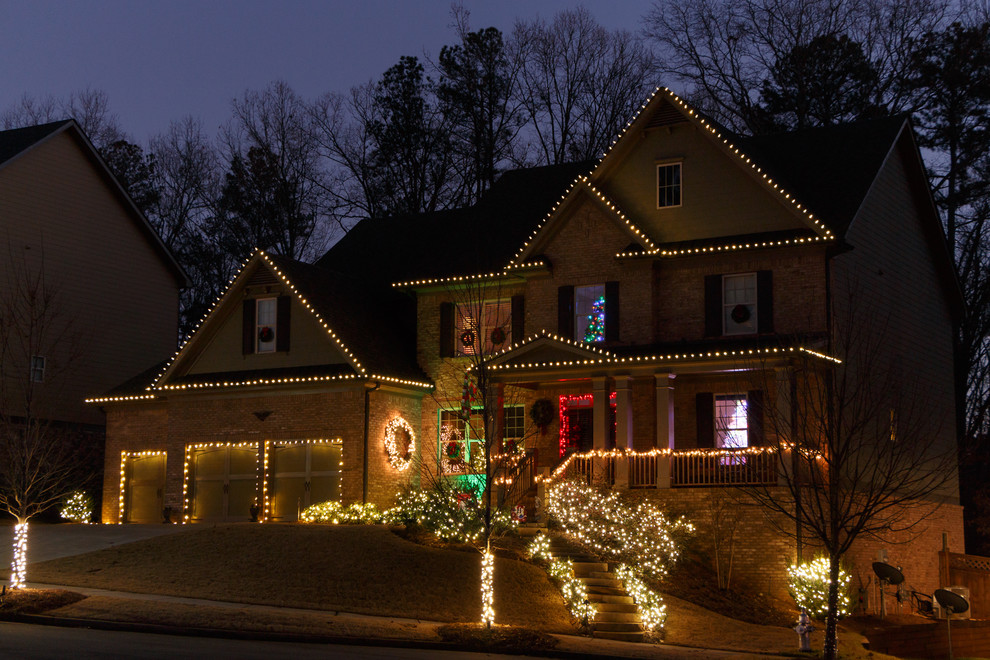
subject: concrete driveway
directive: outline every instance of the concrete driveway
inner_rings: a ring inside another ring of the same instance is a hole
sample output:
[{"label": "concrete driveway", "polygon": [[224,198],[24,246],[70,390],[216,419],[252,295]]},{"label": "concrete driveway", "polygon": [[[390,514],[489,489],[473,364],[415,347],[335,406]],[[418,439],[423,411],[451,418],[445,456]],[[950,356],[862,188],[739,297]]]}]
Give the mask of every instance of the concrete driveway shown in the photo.
[{"label": "concrete driveway", "polygon": [[[28,562],[31,563],[80,554],[157,536],[188,530],[189,526],[160,524],[153,525],[129,524],[125,525],[79,524],[55,524],[31,523],[29,528],[28,543]],[[4,574],[6,567],[10,566],[12,559],[13,524],[2,524],[0,528],[0,575]]]}]

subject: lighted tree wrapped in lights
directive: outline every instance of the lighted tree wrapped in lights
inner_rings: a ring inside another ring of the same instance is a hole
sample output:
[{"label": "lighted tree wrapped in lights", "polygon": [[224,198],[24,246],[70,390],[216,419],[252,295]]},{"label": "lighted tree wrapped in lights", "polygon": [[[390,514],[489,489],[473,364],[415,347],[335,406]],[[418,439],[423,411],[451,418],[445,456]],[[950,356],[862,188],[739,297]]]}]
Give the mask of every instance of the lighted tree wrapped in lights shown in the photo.
[{"label": "lighted tree wrapped in lights", "polygon": [[587,316],[588,324],[585,330],[584,342],[600,342],[605,340],[605,297],[601,296],[593,302],[591,313]]},{"label": "lighted tree wrapped in lights", "polygon": [[[810,562],[790,566],[787,571],[788,575],[788,590],[798,607],[814,618],[822,620],[828,615],[829,586],[830,582],[829,571],[829,558],[823,555]],[[845,570],[840,569],[838,574],[839,592],[837,616],[842,619],[850,614],[851,601],[848,591],[851,578]]]}]

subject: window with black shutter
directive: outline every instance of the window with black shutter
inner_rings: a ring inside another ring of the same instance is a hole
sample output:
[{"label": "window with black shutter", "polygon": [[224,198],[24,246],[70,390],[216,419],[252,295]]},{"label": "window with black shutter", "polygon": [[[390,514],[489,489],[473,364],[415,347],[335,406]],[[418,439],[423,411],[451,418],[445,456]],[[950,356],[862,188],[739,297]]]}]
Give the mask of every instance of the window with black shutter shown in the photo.
[{"label": "window with black shutter", "polygon": [[774,331],[773,312],[773,288],[772,271],[766,270],[753,273],[743,273],[705,276],[705,336],[710,337],[770,333]]}]

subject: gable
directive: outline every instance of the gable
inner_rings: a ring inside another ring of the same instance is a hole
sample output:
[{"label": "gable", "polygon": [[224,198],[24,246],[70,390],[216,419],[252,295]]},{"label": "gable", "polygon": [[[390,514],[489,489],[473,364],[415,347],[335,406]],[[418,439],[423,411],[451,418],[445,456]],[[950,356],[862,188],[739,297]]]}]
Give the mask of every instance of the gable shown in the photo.
[{"label": "gable", "polygon": [[[729,153],[707,130],[687,121],[656,126],[657,121],[649,122],[657,115],[671,114],[671,106],[667,103],[656,108],[653,115],[644,118],[644,127],[632,130],[623,137],[633,144],[615,156],[615,161],[596,175],[596,183],[628,216],[657,242],[666,243],[780,231],[808,229],[808,224],[781,202],[778,194],[768,189],[749,167],[741,167],[737,156]],[[681,205],[657,208],[657,166],[673,163],[681,164]]]},{"label": "gable", "polygon": [[611,353],[563,338],[542,331],[537,335],[533,335],[493,358],[490,364],[496,368],[504,368],[512,366],[524,366],[530,364],[577,364],[598,361],[611,356]]}]

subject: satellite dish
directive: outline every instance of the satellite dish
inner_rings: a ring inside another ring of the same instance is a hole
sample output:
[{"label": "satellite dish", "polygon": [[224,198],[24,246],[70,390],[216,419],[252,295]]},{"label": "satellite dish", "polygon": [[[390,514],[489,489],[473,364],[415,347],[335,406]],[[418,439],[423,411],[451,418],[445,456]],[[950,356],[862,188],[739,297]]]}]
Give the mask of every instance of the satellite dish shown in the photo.
[{"label": "satellite dish", "polygon": [[882,562],[873,562],[872,569],[879,579],[891,585],[898,585],[904,582],[904,576],[900,569]]},{"label": "satellite dish", "polygon": [[964,597],[954,592],[944,589],[937,589],[934,593],[934,597],[941,607],[946,609],[951,614],[956,614],[966,612],[969,608],[969,603]]}]

